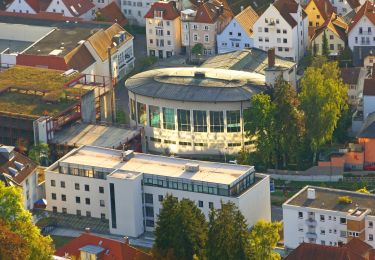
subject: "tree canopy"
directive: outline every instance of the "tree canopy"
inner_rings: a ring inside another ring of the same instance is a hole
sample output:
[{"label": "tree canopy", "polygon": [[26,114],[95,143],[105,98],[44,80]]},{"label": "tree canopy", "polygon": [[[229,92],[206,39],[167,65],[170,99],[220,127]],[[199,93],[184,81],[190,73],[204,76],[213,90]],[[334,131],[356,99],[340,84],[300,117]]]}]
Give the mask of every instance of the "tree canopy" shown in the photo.
[{"label": "tree canopy", "polygon": [[[1,228],[3,228],[4,232],[8,232],[12,233],[14,243],[24,247],[20,248],[20,255],[28,255],[23,259],[37,259],[39,260],[50,259],[54,251],[51,238],[42,236],[39,229],[33,224],[31,214],[31,213],[23,208],[23,200],[20,189],[16,187],[7,187],[0,181],[0,222],[2,223]],[[6,250],[7,246],[1,248]]]}]

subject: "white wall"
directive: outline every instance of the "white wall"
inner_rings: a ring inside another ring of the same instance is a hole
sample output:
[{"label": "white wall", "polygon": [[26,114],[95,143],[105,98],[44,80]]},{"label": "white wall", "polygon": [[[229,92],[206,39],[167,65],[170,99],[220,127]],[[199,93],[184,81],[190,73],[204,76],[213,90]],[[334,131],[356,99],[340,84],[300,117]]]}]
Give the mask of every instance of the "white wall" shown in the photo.
[{"label": "white wall", "polygon": [[156,0],[137,0],[139,1],[133,0],[122,0],[121,3],[121,10],[123,13],[127,18],[131,24],[135,24],[141,26],[145,26],[145,19],[144,17],[150,8],[152,4],[153,3],[158,1]]},{"label": "white wall", "polygon": [[[233,19],[222,32],[222,33],[217,35],[217,41],[218,53],[224,53],[243,49],[246,47],[254,47],[254,45],[253,38],[250,38],[242,26],[238,23],[236,19]],[[236,44],[238,44],[238,47],[236,47]],[[232,33],[232,35],[229,34]]]},{"label": "white wall", "polygon": [[29,210],[33,209],[34,205],[34,203],[38,200],[38,196],[37,187],[38,186],[37,179],[37,172],[35,169],[32,173],[27,176],[21,184],[22,186],[24,201],[24,207]]},{"label": "white wall", "polygon": [[36,13],[25,0],[14,0],[5,11],[9,12],[26,13],[34,14]]}]

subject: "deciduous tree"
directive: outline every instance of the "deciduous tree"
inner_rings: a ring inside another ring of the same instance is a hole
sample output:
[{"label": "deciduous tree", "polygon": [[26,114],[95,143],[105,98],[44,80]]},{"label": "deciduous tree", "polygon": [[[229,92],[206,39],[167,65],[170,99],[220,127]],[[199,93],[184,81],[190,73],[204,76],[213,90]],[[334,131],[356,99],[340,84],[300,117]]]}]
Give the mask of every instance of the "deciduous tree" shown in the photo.
[{"label": "deciduous tree", "polygon": [[3,221],[0,221],[0,259],[3,260],[3,259],[22,260],[26,259],[29,255],[30,254],[29,249],[25,240],[19,235],[13,232],[7,227]]}]

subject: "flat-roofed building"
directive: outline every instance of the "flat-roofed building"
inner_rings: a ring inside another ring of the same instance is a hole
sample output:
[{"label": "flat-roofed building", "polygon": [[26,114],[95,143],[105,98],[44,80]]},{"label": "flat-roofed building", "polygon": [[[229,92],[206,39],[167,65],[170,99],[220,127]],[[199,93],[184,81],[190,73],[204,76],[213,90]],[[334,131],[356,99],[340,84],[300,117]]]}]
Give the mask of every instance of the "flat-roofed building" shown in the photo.
[{"label": "flat-roofed building", "polygon": [[109,219],[109,226],[111,233],[137,237],[146,231],[153,231],[161,206],[163,199],[167,194],[171,194],[179,199],[187,198],[195,201],[207,218],[211,207],[217,208],[221,207],[221,202],[234,202],[238,207],[251,227],[259,219],[270,220],[270,205],[269,176],[255,173],[254,167],[211,162],[197,161],[168,157],[101,148],[92,146],[83,146],[72,151],[49,167],[46,171],[46,191],[48,203],[47,210],[64,213]]},{"label": "flat-roofed building", "polygon": [[375,232],[374,221],[375,223],[375,195],[349,191],[319,187],[311,186],[306,186],[283,204],[284,239],[286,248],[293,249],[297,248],[302,242],[315,243],[323,245],[337,246],[347,243],[355,237],[367,243],[373,247],[375,244],[374,238]]},{"label": "flat-roofed building", "polygon": [[200,68],[168,68],[151,70],[134,75],[124,83],[129,92],[130,120],[131,125],[144,127],[146,140],[146,149],[154,152],[178,154],[188,156],[222,156],[229,153],[235,154],[245,147],[252,149],[253,145],[251,140],[246,136],[244,128],[244,111],[251,106],[250,97],[265,90],[265,78],[262,74],[224,69]]}]

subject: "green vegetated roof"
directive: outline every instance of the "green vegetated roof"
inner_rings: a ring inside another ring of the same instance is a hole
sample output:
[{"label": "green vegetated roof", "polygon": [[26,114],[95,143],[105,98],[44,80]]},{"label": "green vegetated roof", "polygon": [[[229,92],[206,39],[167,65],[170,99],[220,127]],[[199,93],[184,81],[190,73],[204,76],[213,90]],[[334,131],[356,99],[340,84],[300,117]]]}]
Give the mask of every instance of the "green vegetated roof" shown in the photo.
[{"label": "green vegetated roof", "polygon": [[[0,112],[7,113],[31,116],[55,115],[77,102],[74,97],[84,95],[88,91],[81,88],[65,88],[64,85],[78,76],[78,74],[67,76],[63,75],[63,71],[23,66],[17,65],[0,73]],[[20,92],[6,91],[9,88],[21,90]]]}]

